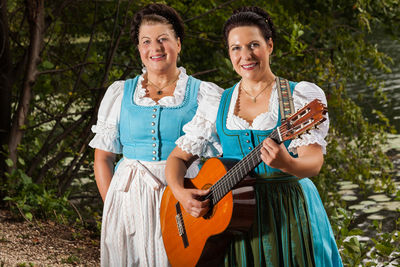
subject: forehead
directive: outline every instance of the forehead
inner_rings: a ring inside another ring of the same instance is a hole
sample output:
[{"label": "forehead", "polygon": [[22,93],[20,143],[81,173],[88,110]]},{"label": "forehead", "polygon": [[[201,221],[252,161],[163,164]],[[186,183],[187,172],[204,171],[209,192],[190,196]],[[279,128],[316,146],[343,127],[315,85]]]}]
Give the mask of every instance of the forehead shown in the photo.
[{"label": "forehead", "polygon": [[255,26],[239,26],[241,27],[236,27],[232,29],[229,33],[228,38],[228,42],[229,44],[240,43],[245,43],[250,42],[256,40],[262,41],[264,38],[259,28]]},{"label": "forehead", "polygon": [[140,26],[139,31],[139,38],[146,37],[156,37],[162,34],[173,35],[174,33],[172,26],[173,25],[154,22],[145,22]]}]

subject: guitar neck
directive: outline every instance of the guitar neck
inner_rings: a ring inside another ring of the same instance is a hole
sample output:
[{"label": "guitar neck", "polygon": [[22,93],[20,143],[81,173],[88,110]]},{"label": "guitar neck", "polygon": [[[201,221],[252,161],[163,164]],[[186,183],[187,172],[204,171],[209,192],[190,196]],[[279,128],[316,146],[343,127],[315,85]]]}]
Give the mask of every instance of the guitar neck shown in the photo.
[{"label": "guitar neck", "polygon": [[[261,163],[261,155],[262,141],[252,151],[236,164],[219,180],[210,188],[210,193],[204,199],[211,199],[211,205],[215,205],[229,192],[253,170],[257,166]],[[276,129],[267,137],[269,137],[279,144],[281,143],[279,133]]]}]

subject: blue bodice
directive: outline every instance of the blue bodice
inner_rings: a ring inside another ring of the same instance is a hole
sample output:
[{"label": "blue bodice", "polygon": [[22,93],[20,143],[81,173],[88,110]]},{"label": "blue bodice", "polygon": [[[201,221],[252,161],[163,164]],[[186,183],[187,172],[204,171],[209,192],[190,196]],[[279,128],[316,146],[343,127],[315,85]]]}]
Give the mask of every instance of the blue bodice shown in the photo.
[{"label": "blue bodice", "polygon": [[[273,130],[281,125],[281,112],[278,112],[279,116],[278,121],[274,129],[266,130],[253,130],[249,129],[241,130],[231,130],[226,127],[226,122],[233,91],[234,91],[235,85],[232,88],[226,89],[222,95],[217,117],[216,126],[217,132],[222,146],[224,158],[231,158],[240,160],[249,153],[268,136],[270,135]],[[275,174],[281,174],[282,172],[278,169],[274,169],[262,162],[255,168],[254,172],[262,176],[271,176]],[[296,83],[292,82],[289,82],[291,92],[293,92]],[[289,140],[284,143],[287,148],[291,141]]]},{"label": "blue bodice", "polygon": [[198,92],[201,81],[189,76],[187,83],[184,100],[180,105],[172,107],[164,107],[159,105],[151,106],[141,106],[134,103],[134,94],[139,76],[132,79],[126,80],[125,83],[120,116],[120,139],[123,149],[123,155],[128,158],[149,161],[157,161],[166,160],[168,156],[175,147],[175,141],[184,134],[182,129],[184,125],[190,121],[194,116],[198,106],[197,100]]}]

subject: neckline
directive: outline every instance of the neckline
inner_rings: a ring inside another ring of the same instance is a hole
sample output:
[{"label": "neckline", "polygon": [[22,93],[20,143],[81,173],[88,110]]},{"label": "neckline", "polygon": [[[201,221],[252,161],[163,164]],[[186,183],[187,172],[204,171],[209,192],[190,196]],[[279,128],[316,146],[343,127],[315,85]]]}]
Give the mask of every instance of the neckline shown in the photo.
[{"label": "neckline", "polygon": [[272,128],[267,130],[249,129],[250,128],[242,129],[231,129],[227,128],[228,114],[231,107],[231,104],[232,96],[239,83],[238,83],[234,85],[234,86],[227,90],[226,96],[221,99],[221,103],[223,104],[222,109],[221,118],[221,128],[225,135],[236,135],[243,132],[253,132],[261,134],[268,134],[281,125],[281,118],[279,110],[278,111],[278,117],[276,125]]},{"label": "neckline", "polygon": [[[273,85],[272,90],[270,95],[268,111],[260,113],[255,117],[253,118],[252,123],[250,123],[245,119],[240,116],[235,114],[235,109],[239,95],[239,89],[241,81],[239,81],[233,88],[232,92],[230,95],[228,112],[227,117],[229,116],[229,115],[237,118],[242,121],[246,123],[246,127],[245,125],[246,130],[255,130],[257,129],[253,129],[253,125],[256,120],[260,117],[265,116],[265,114],[271,113],[271,110],[270,110],[273,99],[274,93],[277,89],[276,83]],[[281,116],[278,116],[278,120],[279,122],[280,117]],[[274,126],[277,127],[278,123]],[[278,114],[279,114],[279,110],[278,109]]]},{"label": "neckline", "polygon": [[[142,108],[146,108],[149,109],[157,107],[161,107],[164,109],[176,109],[181,108],[187,104],[190,91],[191,91],[191,86],[190,86],[192,81],[191,76],[186,75],[185,71],[181,71],[173,96],[166,96],[160,99],[160,100],[166,97],[172,97],[176,99],[175,93],[179,94],[181,92],[177,92],[176,88],[178,87],[178,83],[182,83],[185,82],[185,85],[180,88],[184,88],[183,92],[184,96],[183,97],[182,102],[177,105],[169,106],[161,105],[157,102],[148,97],[145,97],[137,96],[142,98],[143,99],[150,99],[154,105],[142,105],[138,104],[134,101],[135,93],[138,88],[138,84],[142,82],[143,80],[143,73],[142,75],[138,75],[137,77],[133,79],[133,84],[131,84],[131,87],[129,97],[129,102],[131,106]],[[142,90],[146,90],[142,87],[141,88]],[[138,93],[142,93],[140,92],[138,91]],[[186,78],[188,79],[183,79]]]}]

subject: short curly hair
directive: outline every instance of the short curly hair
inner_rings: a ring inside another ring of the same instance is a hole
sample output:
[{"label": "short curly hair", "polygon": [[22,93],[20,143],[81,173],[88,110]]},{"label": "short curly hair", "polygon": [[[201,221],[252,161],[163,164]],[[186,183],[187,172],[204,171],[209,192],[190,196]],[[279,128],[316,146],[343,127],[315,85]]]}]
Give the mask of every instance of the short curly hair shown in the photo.
[{"label": "short curly hair", "polygon": [[246,26],[255,26],[259,28],[265,40],[267,41],[271,38],[275,41],[275,30],[273,22],[268,13],[261,8],[254,6],[249,7],[242,7],[234,11],[230,18],[225,22],[223,29],[224,38],[226,43],[228,43],[228,38],[229,32],[233,29],[237,27]]},{"label": "short curly hair", "polygon": [[144,23],[148,23],[152,24],[156,23],[167,24],[171,25],[175,33],[175,37],[180,39],[181,44],[184,38],[184,25],[182,19],[175,9],[163,4],[156,3],[147,5],[136,13],[133,18],[131,23],[130,34],[133,41],[137,46],[139,42],[139,32],[140,26]]}]

